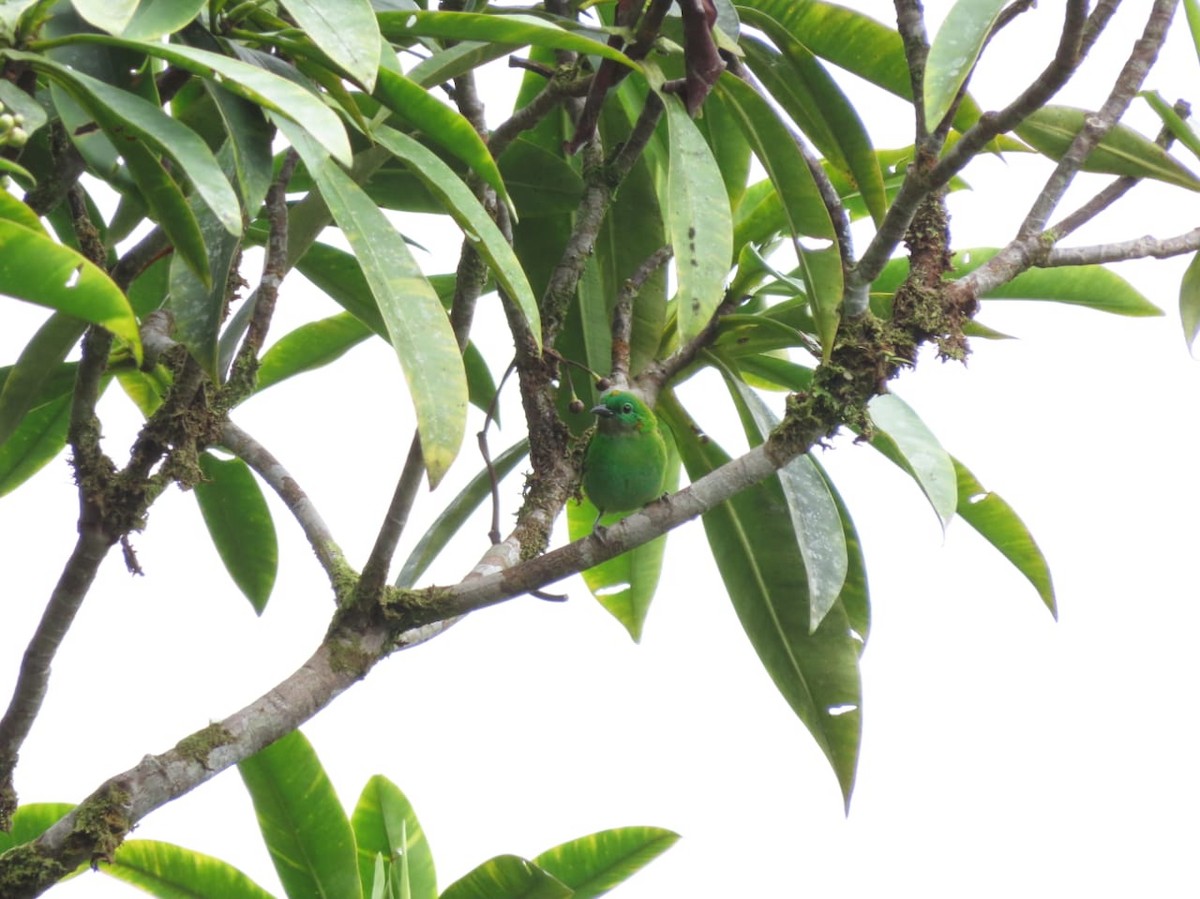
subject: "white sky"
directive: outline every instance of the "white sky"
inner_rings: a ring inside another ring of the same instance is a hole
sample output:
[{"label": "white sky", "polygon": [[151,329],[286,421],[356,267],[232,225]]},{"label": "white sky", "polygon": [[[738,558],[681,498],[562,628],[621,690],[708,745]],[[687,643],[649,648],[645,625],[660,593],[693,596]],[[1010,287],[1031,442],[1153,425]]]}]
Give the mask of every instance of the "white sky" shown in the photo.
[{"label": "white sky", "polygon": [[[1184,260],[1119,268],[1168,315],[1134,321],[1046,303],[987,302],[980,319],[1020,340],[975,344],[968,368],[929,362],[894,385],[954,454],[1021,513],[1051,563],[1062,614],[1056,625],[1016,571],[960,521],[943,534],[915,485],[874,451],[845,442],[821,455],[854,513],[867,557],[875,621],[864,661],[864,739],[855,799],[848,819],[826,761],[771,684],[740,629],[695,523],[671,535],[664,579],[639,647],[573,581],[562,606],[522,598],[476,615],[432,643],[392,658],[305,727],[348,808],[372,773],[386,774],[410,796],[431,842],[442,888],[479,862],[506,851],[530,856],[572,837],[631,823],[674,828],[684,839],[615,894],[628,899],[668,896],[890,896],[1196,895],[1200,736],[1193,693],[1200,673],[1192,638],[1200,627],[1193,556],[1198,491],[1192,479],[1200,373],[1182,341],[1175,302]],[[219,566],[191,497],[172,491],[153,508],[149,530],[134,541],[147,577],[131,578],[113,553],[56,661],[49,698],[24,750],[17,784],[23,801],[79,800],[107,777],[240,707],[292,671],[321,639],[331,608],[325,579],[283,507],[273,500],[283,559],[270,608],[257,620]],[[364,560],[410,439],[411,418],[392,351],[376,340],[317,375],[282,384],[238,410],[234,418],[279,456],[317,503],[353,562]],[[65,460],[1,502],[0,559],[8,586],[0,645],[0,695],[8,697],[17,661],[74,539],[75,494]],[[134,836],[168,840],[227,859],[274,891],[279,889],[237,774],[230,772],[145,820]],[[1048,170],[1045,165],[986,159],[967,172],[974,190],[951,198],[956,247],[1003,243]],[[997,106],[1048,58],[1061,18],[1061,3],[1044,2],[1006,34],[974,87],[984,108]],[[1195,225],[1194,196],[1144,186],[1076,242],[1179,233]],[[1099,103],[1149,4],[1128,4],[1096,52],[1103,59],[1062,102]],[[1181,14],[1164,61],[1147,82],[1171,100],[1195,86],[1199,69]],[[854,97],[873,97],[868,125],[879,147],[909,141],[903,107],[856,87]],[[402,556],[443,502],[479,465],[469,445],[439,495],[423,495]],[[289,280],[274,336],[334,309]],[[441,583],[459,579],[486,545],[482,521],[430,575]],[[105,400],[110,452],[120,456],[137,423],[116,387]],[[128,888],[92,874],[55,889],[62,896],[130,896]],[[728,411],[722,389],[690,385],[684,400],[717,418]],[[0,334],[6,361],[29,331],[13,326]],[[5,321],[35,324],[39,311],[9,303]],[[862,1],[852,4],[887,19],[892,4]],[[378,414],[379,397],[395,392],[397,414]],[[1157,122],[1143,105],[1134,121],[1152,135]],[[499,369],[507,354],[502,344],[484,348]],[[505,492],[505,516],[516,510],[516,484]],[[503,326],[490,304],[480,325]],[[933,21],[949,4],[927,2]],[[492,447],[515,440],[513,426]]]}]

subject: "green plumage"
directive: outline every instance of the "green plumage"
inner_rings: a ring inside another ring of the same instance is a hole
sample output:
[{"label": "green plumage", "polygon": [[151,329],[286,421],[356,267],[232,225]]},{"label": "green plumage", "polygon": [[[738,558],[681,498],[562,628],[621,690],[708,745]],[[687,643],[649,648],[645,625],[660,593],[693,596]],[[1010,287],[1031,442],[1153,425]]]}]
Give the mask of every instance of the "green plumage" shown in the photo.
[{"label": "green plumage", "polygon": [[661,497],[668,455],[667,448],[653,412],[639,397],[629,391],[609,390],[600,397],[600,403],[591,410],[597,417],[597,426],[586,452],[582,488],[601,514],[635,510]]}]

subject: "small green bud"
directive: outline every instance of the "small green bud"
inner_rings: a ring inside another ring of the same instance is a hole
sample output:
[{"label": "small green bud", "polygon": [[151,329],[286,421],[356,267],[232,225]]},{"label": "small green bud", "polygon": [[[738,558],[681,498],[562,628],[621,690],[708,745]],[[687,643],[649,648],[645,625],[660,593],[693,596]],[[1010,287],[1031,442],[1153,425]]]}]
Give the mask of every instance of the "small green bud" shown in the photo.
[{"label": "small green bud", "polygon": [[14,118],[10,113],[0,114],[0,133],[5,133],[12,129],[16,123]]},{"label": "small green bud", "polygon": [[27,143],[29,135],[23,128],[15,127],[7,136],[6,140],[9,146],[18,148],[22,147]]}]

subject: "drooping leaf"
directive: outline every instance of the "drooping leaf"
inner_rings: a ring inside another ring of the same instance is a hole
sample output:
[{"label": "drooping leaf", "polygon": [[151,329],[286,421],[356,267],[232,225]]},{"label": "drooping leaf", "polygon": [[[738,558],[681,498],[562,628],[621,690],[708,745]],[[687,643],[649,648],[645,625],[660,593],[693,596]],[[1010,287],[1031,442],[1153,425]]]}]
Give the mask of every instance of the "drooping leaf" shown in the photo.
[{"label": "drooping leaf", "polygon": [[262,834],[288,896],[326,896],[341,899],[360,899],[362,893],[356,857],[354,833],[329,779],[310,743],[300,731],[293,731],[239,764],[239,771],[253,802]]},{"label": "drooping leaf", "polygon": [[1198,57],[1200,57],[1200,2],[1197,0],[1184,0],[1186,18],[1192,38]]},{"label": "drooping leaf", "polygon": [[[811,633],[815,631],[838,599],[846,580],[849,564],[845,534],[839,509],[821,473],[809,453],[797,457],[778,471],[778,477],[795,540],[803,558],[807,582]],[[751,446],[762,444],[779,420],[760,397],[725,369],[722,373],[741,415],[744,429]]]},{"label": "drooping leaf", "polygon": [[[775,684],[825,754],[833,769],[848,805],[853,788],[861,734],[861,686],[858,663],[862,640],[856,638],[845,608],[836,602],[815,632],[810,632],[811,617],[804,566],[778,480],[770,479],[742,491],[703,515],[705,531],[716,563],[743,628]],[[660,395],[659,406],[675,434],[681,457],[692,482],[730,460],[728,455],[710,438],[701,438],[691,426],[686,414],[670,394]]]},{"label": "drooping leaf", "polygon": [[674,263],[678,282],[677,313],[681,341],[690,340],[704,328],[723,299],[724,283],[732,257],[732,219],[721,173],[706,143],[677,97],[666,96],[661,99],[665,106],[670,140],[670,166],[668,174],[668,229],[674,251]]},{"label": "drooping leaf", "polygon": [[1184,336],[1190,350],[1193,349],[1197,335],[1200,334],[1200,252],[1193,257],[1181,280],[1180,287],[1180,313]]},{"label": "drooping leaf", "polygon": [[[381,69],[373,96],[431,138],[435,142],[462,160],[496,191],[500,199],[511,205],[501,174],[489,150],[471,124],[458,112],[438,100],[429,92],[401,74]],[[377,137],[382,141],[387,140],[388,130],[379,127]],[[410,148],[409,155],[419,152]],[[426,158],[433,155],[426,150]]]},{"label": "drooping leaf", "polygon": [[[1159,145],[1119,121],[1082,163],[1082,170],[1157,180],[1200,192],[1200,180]],[[1033,111],[1015,130],[1020,138],[1051,159],[1061,159],[1085,124],[1086,119],[1090,114],[1086,110],[1056,105],[1048,105]]]},{"label": "drooping leaf", "polygon": [[307,36],[337,64],[343,68],[369,91],[373,88],[380,60],[381,40],[378,24],[369,0],[285,0],[284,5]]},{"label": "drooping leaf", "polygon": [[[0,386],[0,446],[14,432],[27,412],[47,399],[71,392],[75,368],[64,366],[63,361],[72,348],[77,344],[87,325],[80,319],[57,312],[46,320],[26,345]],[[69,379],[64,383],[54,383],[56,375],[61,375],[65,367]]]},{"label": "drooping leaf", "polygon": [[957,480],[952,460],[935,436],[911,408],[894,394],[884,394],[873,398],[869,404],[869,412],[876,429],[871,439],[871,445],[912,476],[933,507],[943,528],[949,523],[958,505]]},{"label": "drooping leaf", "polygon": [[809,300],[809,310],[814,320],[824,359],[830,358],[841,318],[844,286],[844,278],[840,253],[836,245],[820,250],[809,250],[803,247],[799,248],[799,257]]},{"label": "drooping leaf", "polygon": [[264,611],[276,578],[278,563],[277,539],[273,521],[260,487],[246,463],[238,458],[223,460],[206,451],[200,455],[200,467],[205,479],[195,485],[194,492],[210,536],[229,574],[259,616]]},{"label": "drooping leaf", "polygon": [[439,899],[570,899],[573,895],[572,890],[532,862],[514,855],[501,855],[481,864],[446,888]]},{"label": "drooping leaf", "polygon": [[300,130],[280,122],[321,191],[321,195],[357,257],[403,369],[417,417],[417,425],[430,486],[436,486],[458,453],[465,429],[468,391],[462,360],[450,323],[437,295],[390,222],[359,186]]},{"label": "drooping leaf", "polygon": [[887,200],[879,164],[868,133],[855,108],[813,53],[784,29],[776,20],[757,11],[746,9],[746,22],[762,27],[779,49],[776,53],[755,38],[744,36],[741,42],[752,69],[772,96],[831,164],[851,177],[873,219],[878,223],[886,212]]},{"label": "drooping leaf", "polygon": [[19,806],[13,814],[11,830],[7,831],[0,831],[0,855],[15,846],[35,840],[55,823],[76,807],[69,803],[48,803],[29,803]]},{"label": "drooping leaf", "polygon": [[573,899],[591,899],[602,895],[626,880],[643,867],[671,847],[679,839],[679,835],[669,830],[653,827],[623,827],[603,831],[569,841],[544,852],[534,858],[532,862],[573,890]]},{"label": "drooping leaf", "polygon": [[157,58],[204,78],[216,78],[230,91],[265,109],[283,116],[303,128],[335,158],[348,166],[353,161],[345,129],[337,115],[315,94],[296,83],[256,66],[218,53],[174,43],[168,44],[130,40],[102,35],[82,33],[69,36],[69,40],[81,43],[97,43],[119,47]]},{"label": "drooping leaf", "polygon": [[136,319],[126,297],[106,273],[74,250],[56,243],[46,236],[9,220],[0,219],[0,293],[50,308],[105,327],[128,345],[140,362],[141,348]]},{"label": "drooping leaf", "polygon": [[1056,599],[1049,568],[1043,555],[1027,528],[1005,500],[993,492],[986,490],[963,464],[954,458],[953,462],[957,478],[958,515],[998,550],[1030,581],[1051,613],[1057,618]]},{"label": "drooping leaf", "polygon": [[[407,588],[414,586],[427,567],[460,531],[464,522],[490,493],[491,477],[486,469],[479,472],[445,508],[421,538],[405,562],[396,581],[396,587]],[[528,439],[522,439],[492,460],[491,469],[497,481],[508,475],[529,453]]]},{"label": "drooping leaf", "polygon": [[422,828],[407,798],[391,781],[381,775],[374,775],[363,789],[351,818],[357,848],[359,875],[365,893],[369,884],[378,889],[376,858],[383,857],[385,874],[395,871],[394,860],[403,858],[406,868],[407,896],[411,899],[433,899],[437,896],[434,860]]},{"label": "drooping leaf", "polygon": [[392,153],[407,164],[441,202],[491,269],[497,281],[524,315],[536,342],[540,347],[541,325],[537,299],[532,292],[520,262],[502,233],[463,181],[442,161],[418,142],[404,134],[384,126],[378,126],[374,132],[376,139]]},{"label": "drooping leaf", "polygon": [[99,870],[112,877],[135,886],[148,893],[159,897],[219,896],[225,899],[272,899],[272,895],[241,871],[221,859],[165,842],[137,839],[124,842],[117,850],[112,861],[99,863]]},{"label": "drooping leaf", "polygon": [[1006,0],[957,0],[948,12],[931,45],[926,61],[924,79],[924,102],[927,127],[932,131],[938,127],[972,70]]},{"label": "drooping leaf", "polygon": [[70,412],[71,394],[64,394],[28,412],[0,448],[0,497],[11,492],[35,474],[65,448]]}]

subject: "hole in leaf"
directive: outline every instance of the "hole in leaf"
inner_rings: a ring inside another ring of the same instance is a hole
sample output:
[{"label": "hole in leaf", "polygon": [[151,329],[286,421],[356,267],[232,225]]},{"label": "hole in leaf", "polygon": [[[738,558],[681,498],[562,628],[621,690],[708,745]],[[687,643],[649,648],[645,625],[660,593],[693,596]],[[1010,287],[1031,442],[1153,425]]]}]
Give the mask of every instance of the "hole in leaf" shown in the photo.
[{"label": "hole in leaf", "polygon": [[983,492],[972,495],[968,499],[969,504],[977,504],[987,499],[991,494],[988,492]]},{"label": "hole in leaf", "polygon": [[608,596],[618,594],[631,588],[631,584],[627,582],[617,584],[608,586],[595,591],[594,595],[598,597]]},{"label": "hole in leaf", "polygon": [[853,712],[858,710],[858,706],[854,704],[846,704],[830,707],[828,710],[829,715],[836,717]]},{"label": "hole in leaf", "polygon": [[67,288],[73,288],[78,284],[80,277],[80,273],[82,266],[80,265],[73,269],[64,286]]}]

